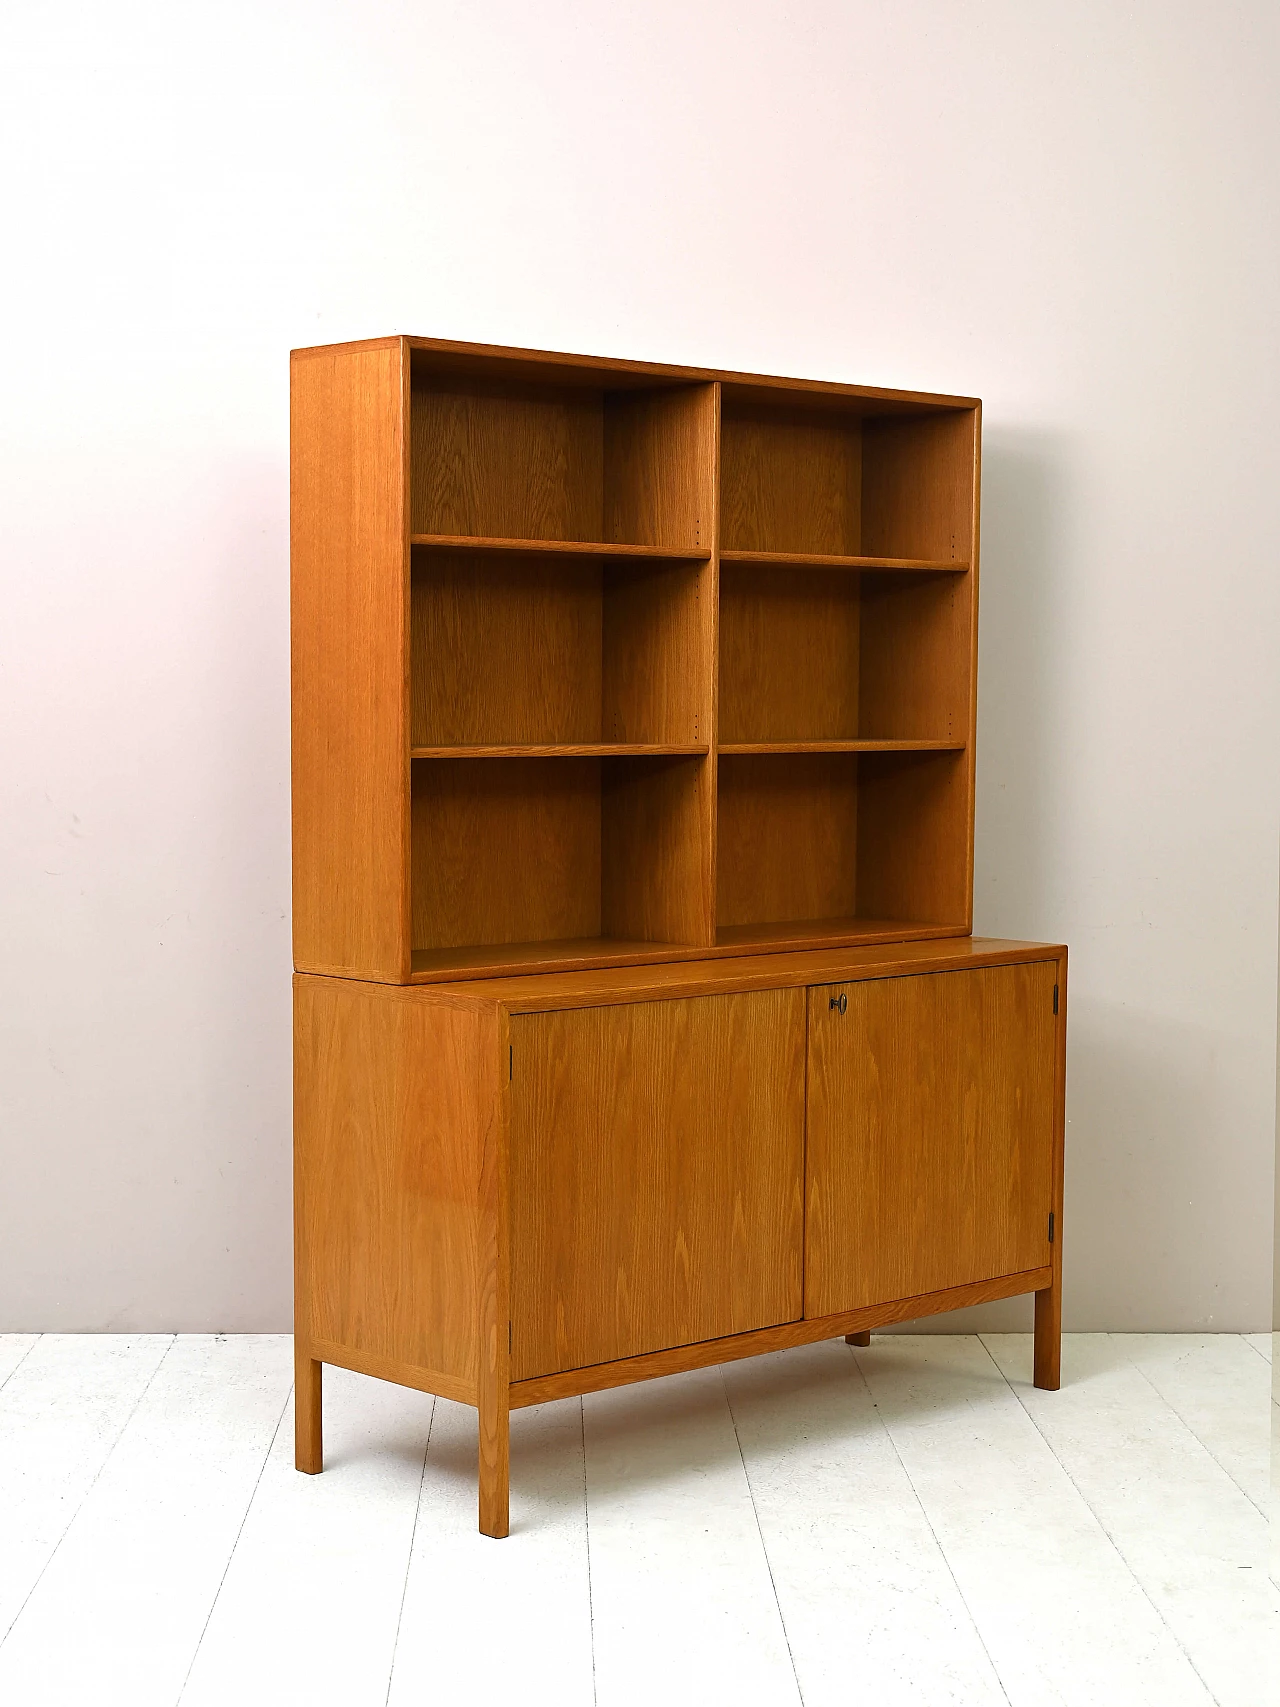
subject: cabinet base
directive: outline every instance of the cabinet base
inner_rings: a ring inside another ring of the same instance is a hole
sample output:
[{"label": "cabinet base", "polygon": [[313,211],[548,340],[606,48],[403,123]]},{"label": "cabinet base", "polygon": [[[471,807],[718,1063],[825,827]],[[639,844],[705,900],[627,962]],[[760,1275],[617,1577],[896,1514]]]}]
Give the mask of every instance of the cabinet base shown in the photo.
[{"label": "cabinet base", "polygon": [[[905,1299],[678,1347],[587,1368],[555,1373],[508,1384],[504,1403],[482,1416],[480,1464],[480,1531],[500,1539],[508,1532],[507,1438],[510,1409],[588,1393],[842,1336],[851,1344],[867,1345],[872,1329],[1031,1292],[1035,1294],[1034,1384],[1055,1390],[1060,1385],[1061,1294],[1051,1266]],[[478,1393],[452,1377],[433,1378],[432,1372],[327,1342],[308,1342],[295,1338],[296,1397],[295,1413],[297,1469],[314,1474],[322,1469],[321,1370],[325,1362],[475,1405]]]}]

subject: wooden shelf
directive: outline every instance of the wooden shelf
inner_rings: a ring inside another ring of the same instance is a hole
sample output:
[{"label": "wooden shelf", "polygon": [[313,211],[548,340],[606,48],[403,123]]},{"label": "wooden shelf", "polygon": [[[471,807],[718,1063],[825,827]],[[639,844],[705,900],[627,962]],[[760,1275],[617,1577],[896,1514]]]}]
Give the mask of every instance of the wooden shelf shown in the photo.
[{"label": "wooden shelf", "polygon": [[722,549],[720,563],[802,569],[808,568],[853,571],[943,572],[962,573],[969,571],[969,561],[896,558],[881,556],[864,556]]},{"label": "wooden shelf", "polygon": [[519,943],[476,945],[412,952],[412,980],[427,983],[449,978],[473,978],[507,974],[581,970],[596,967],[650,963],[701,956],[708,951],[686,945],[598,937]]},{"label": "wooden shelf", "polygon": [[718,952],[739,953],[842,946],[883,941],[902,941],[944,937],[965,932],[966,925],[890,919],[844,917],[796,921],[767,922],[718,928],[716,941]]},{"label": "wooden shelf", "polygon": [[723,959],[807,949],[941,939],[965,935],[965,925],[852,917],[809,920],[719,928],[714,946],[596,937],[503,944],[467,945],[453,948],[413,951],[411,981],[418,983],[601,969]]},{"label": "wooden shelf", "polygon": [[966,742],[949,739],[865,739],[721,743],[716,751],[722,756],[749,754],[859,753],[930,752],[957,752],[965,750]]},{"label": "wooden shelf", "polygon": [[412,747],[410,756],[415,759],[537,758],[629,757],[634,756],[705,756],[710,750],[706,744],[624,743],[588,743],[584,744],[449,745]]},{"label": "wooden shelf", "polygon": [[697,563],[709,561],[710,553],[708,549],[687,549],[618,543],[570,541],[545,539],[495,538],[467,535],[414,534],[410,536],[410,545],[433,550],[482,554],[542,555]]}]

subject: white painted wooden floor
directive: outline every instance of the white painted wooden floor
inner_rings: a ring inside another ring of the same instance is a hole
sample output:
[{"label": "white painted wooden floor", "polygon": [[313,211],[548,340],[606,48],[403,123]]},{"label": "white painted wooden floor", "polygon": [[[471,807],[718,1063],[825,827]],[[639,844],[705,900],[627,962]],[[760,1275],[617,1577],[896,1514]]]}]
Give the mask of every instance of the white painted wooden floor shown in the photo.
[{"label": "white painted wooden floor", "polygon": [[946,1704],[1269,1707],[1275,1702],[1276,1590],[1266,1565],[1270,1337],[1097,1335],[1067,1338],[1061,1393],[1032,1389],[1027,1337],[877,1336],[867,1351],[835,1342],[515,1414],[513,1418],[513,1533],[502,1543],[475,1534],[475,1413],[376,1381],[325,1370],[326,1473],[309,1479],[292,1470],[291,1346],[287,1337],[11,1336],[0,1338],[0,1696],[6,1707],[236,1707],[528,1702],[605,1707]]}]

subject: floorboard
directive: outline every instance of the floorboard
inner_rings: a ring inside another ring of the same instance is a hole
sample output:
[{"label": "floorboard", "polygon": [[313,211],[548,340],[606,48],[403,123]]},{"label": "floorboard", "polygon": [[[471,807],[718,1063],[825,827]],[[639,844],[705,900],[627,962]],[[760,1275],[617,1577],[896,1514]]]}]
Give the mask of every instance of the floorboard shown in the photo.
[{"label": "floorboard", "polygon": [[0,1700],[22,1707],[280,1707],[415,1707],[424,1701],[630,1707],[728,1701],[736,1707],[1208,1707],[1260,1707],[1271,1699],[1265,1664],[1280,1635],[1275,1588],[1264,1569],[1271,1336],[1066,1336],[1061,1392],[1031,1388],[1029,1335],[890,1335],[851,1349],[842,1340],[517,1412],[512,1421],[512,1536],[498,1543],[476,1534],[475,1417],[470,1409],[331,1368],[325,1371],[326,1471],[314,1479],[293,1470],[289,1337],[0,1336]]},{"label": "floorboard", "polygon": [[[1042,1393],[1030,1386],[1030,1342],[1023,1336],[993,1337],[989,1350],[1014,1387],[1022,1405],[1220,1707],[1261,1707],[1272,1687],[1274,1629],[1266,1562],[1267,1520],[1145,1375],[1126,1336],[1072,1335],[1064,1350],[1063,1385],[1059,1393]],[[1158,1360],[1148,1351],[1147,1362],[1164,1364],[1166,1376],[1178,1361],[1167,1352]],[[1225,1360],[1211,1347],[1205,1379]],[[1186,1375],[1185,1362],[1180,1387],[1204,1386]],[[1265,1385],[1258,1386],[1258,1409],[1266,1407]]]}]

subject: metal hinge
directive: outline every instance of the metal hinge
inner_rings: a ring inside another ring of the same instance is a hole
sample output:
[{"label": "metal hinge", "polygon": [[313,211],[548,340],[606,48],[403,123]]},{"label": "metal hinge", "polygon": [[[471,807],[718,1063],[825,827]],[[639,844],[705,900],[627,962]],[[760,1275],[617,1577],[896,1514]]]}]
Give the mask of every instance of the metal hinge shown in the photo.
[{"label": "metal hinge", "polygon": [[1055,1213],[1050,1211],[1048,1221],[1048,1242],[1052,1244],[1055,1238]]},{"label": "metal hinge", "polygon": [[1059,986],[1055,983],[1053,994],[1053,1012],[1055,1016],[1059,1013]]}]

